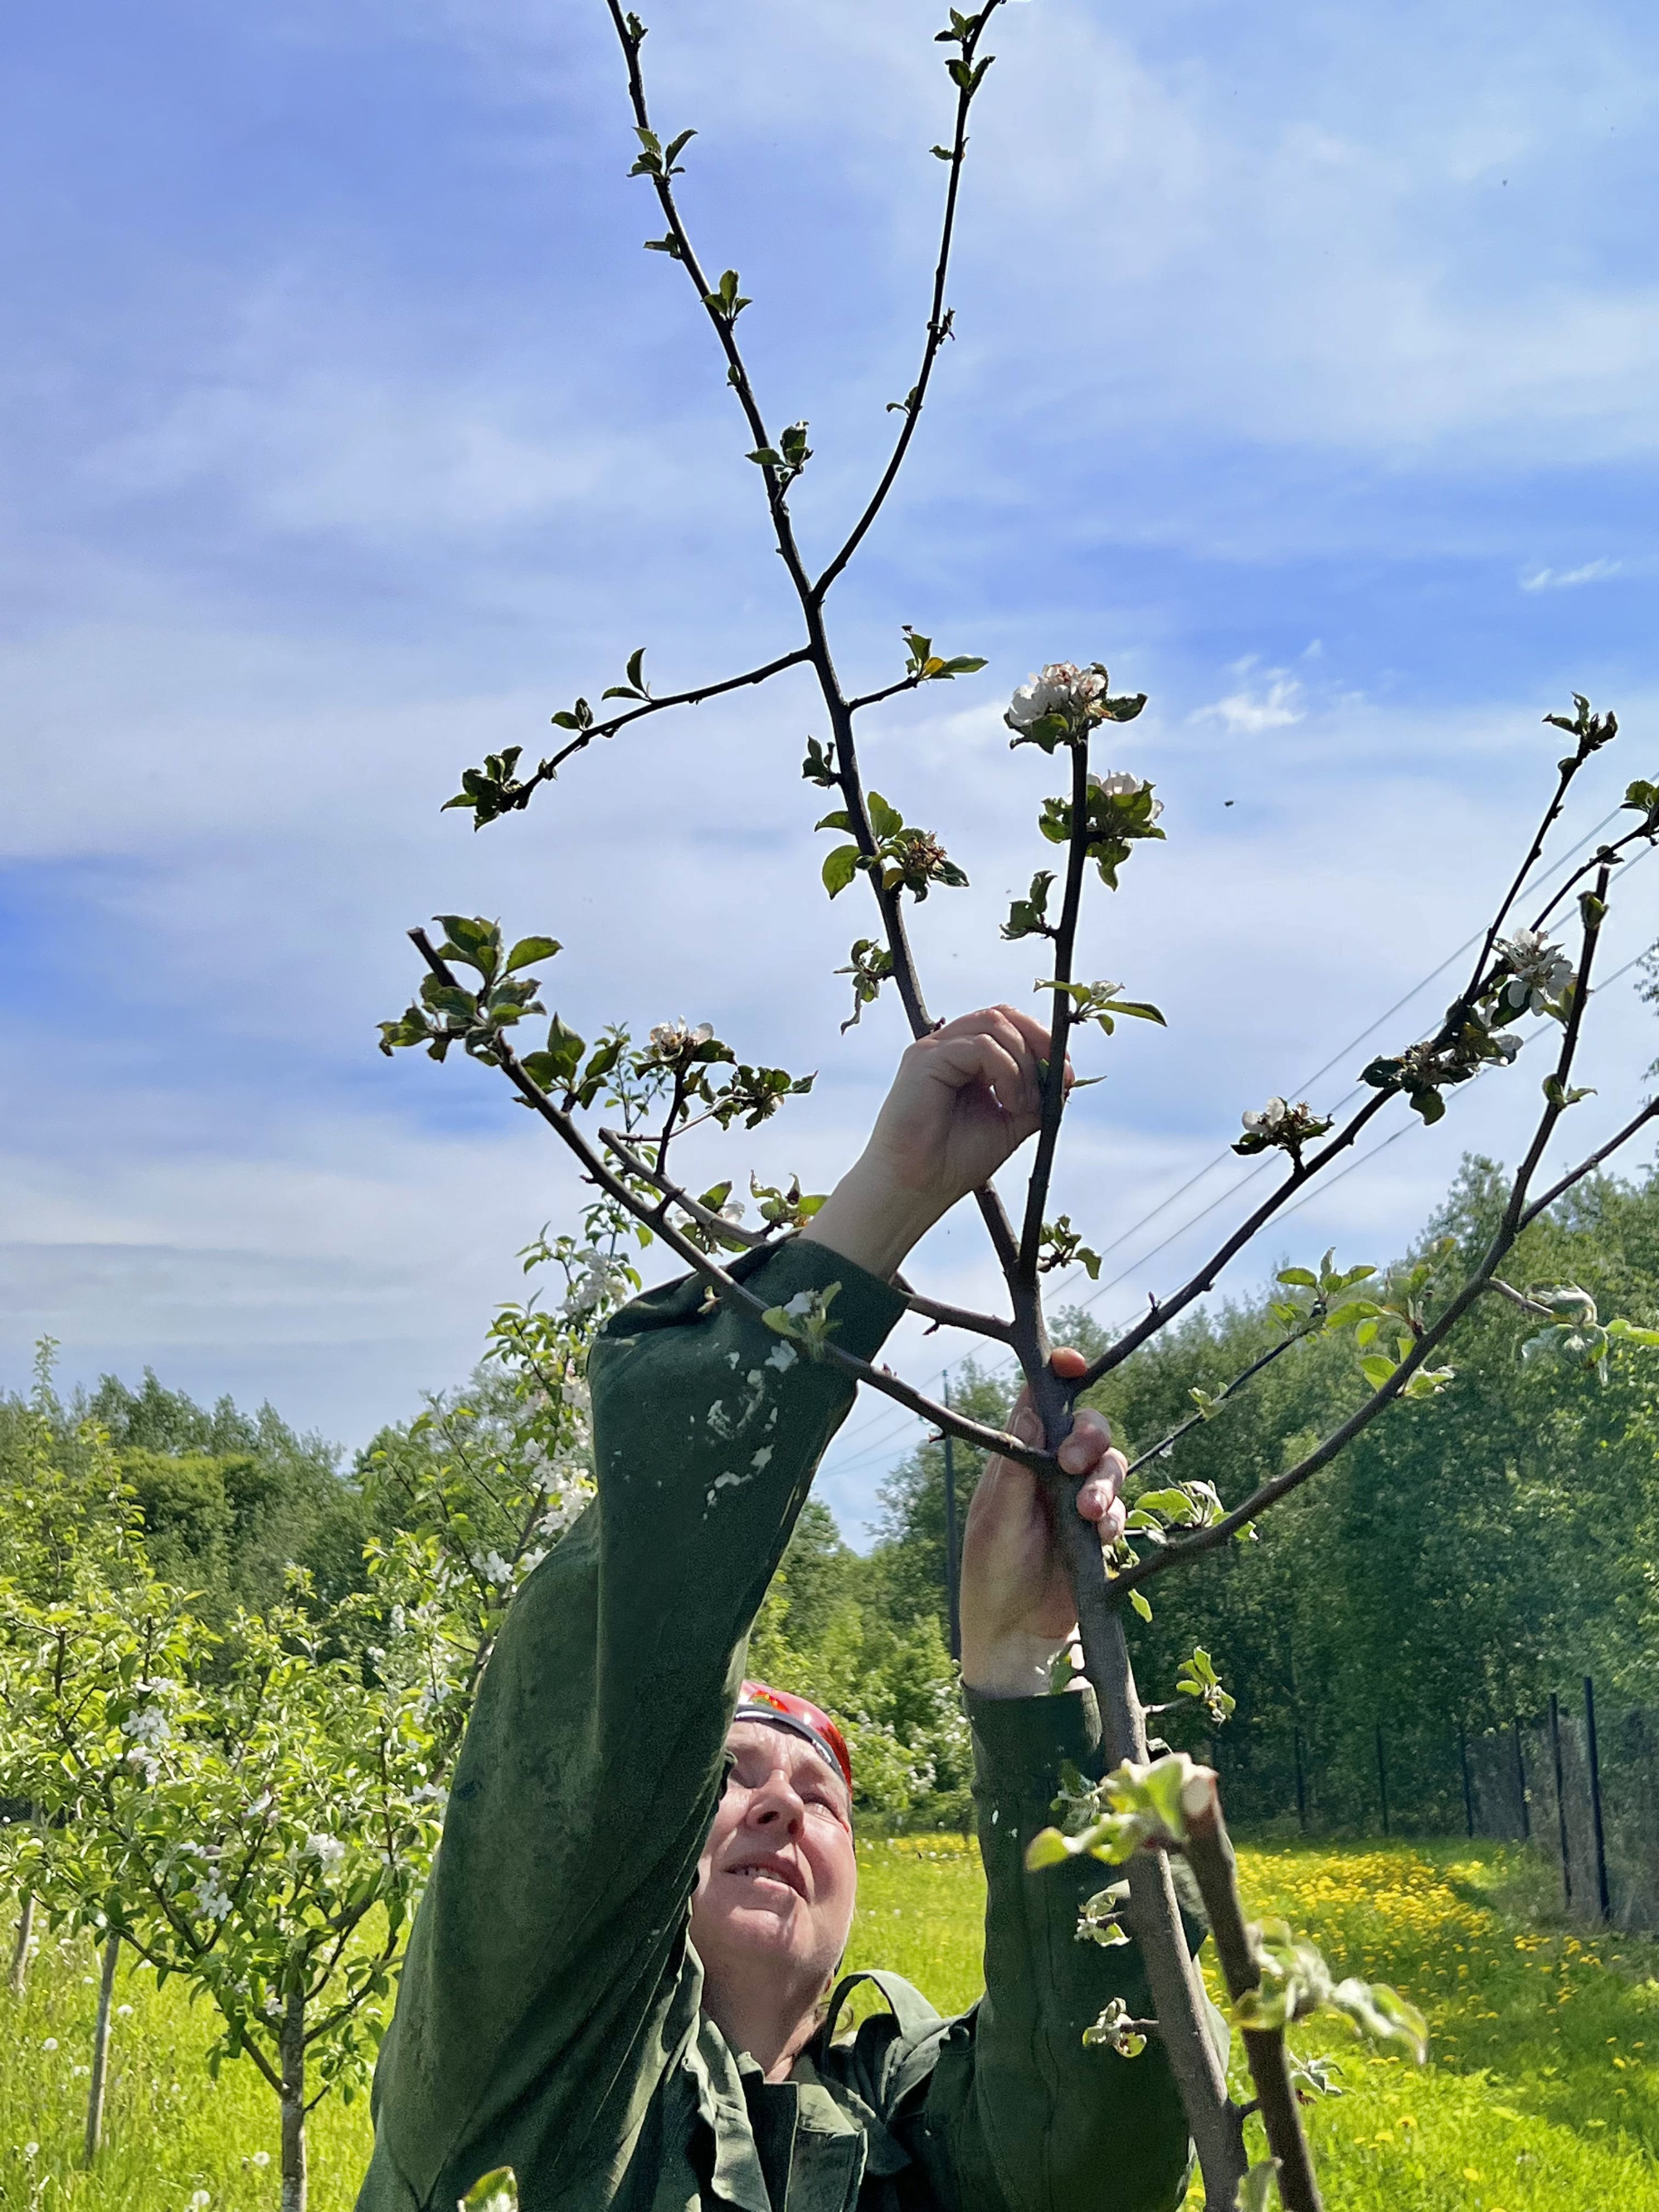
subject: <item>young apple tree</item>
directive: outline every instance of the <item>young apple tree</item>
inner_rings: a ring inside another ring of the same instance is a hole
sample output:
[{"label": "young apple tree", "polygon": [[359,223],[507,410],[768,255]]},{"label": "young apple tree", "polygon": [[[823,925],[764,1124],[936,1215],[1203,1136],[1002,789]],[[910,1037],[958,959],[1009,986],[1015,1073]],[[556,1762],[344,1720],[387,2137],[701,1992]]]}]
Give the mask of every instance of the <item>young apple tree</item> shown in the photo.
[{"label": "young apple tree", "polygon": [[[1300,2124],[1285,2029],[1316,2005],[1333,2005],[1364,2029],[1419,2044],[1421,2024],[1389,1993],[1336,1981],[1289,1929],[1251,1929],[1243,1917],[1214,1775],[1177,1754],[1153,1759],[1125,1628],[1155,1579],[1241,1537],[1398,1402],[1431,1398],[1454,1379],[1444,1356],[1460,1319],[1488,1296],[1516,1302],[1537,1324],[1534,1348],[1593,1369],[1622,1346],[1659,1338],[1601,1317],[1575,1286],[1521,1286],[1504,1279],[1504,1261],[1527,1225],[1648,1127],[1659,1103],[1639,1105],[1610,1139],[1565,1164],[1544,1165],[1583,1091],[1577,1072],[1599,945],[1620,863],[1659,836],[1659,784],[1628,785],[1630,825],[1542,894],[1533,889],[1570,793],[1616,734],[1616,720],[1577,697],[1571,713],[1545,717],[1567,740],[1540,822],[1495,903],[1466,981],[1435,1027],[1359,1071],[1364,1102],[1339,1120],[1281,1097],[1245,1111],[1237,1147],[1276,1170],[1265,1194],[1194,1272],[1073,1379],[1052,1371],[1043,1279],[1085,1255],[1091,1225],[1050,1217],[1049,1194],[1068,1101],[1064,1071],[1071,1042],[1162,1014],[1078,965],[1085,901],[1119,884],[1136,851],[1164,839],[1161,801],[1119,750],[1145,696],[1112,690],[1103,665],[1055,660],[1015,692],[1006,714],[1012,740],[1053,762],[1058,789],[1041,805],[1029,894],[1013,902],[1000,933],[1038,951],[1052,1037],[1040,1123],[1023,1193],[981,1188],[975,1201],[1006,1289],[1005,1312],[970,1313],[902,1284],[918,1315],[1007,1346],[1018,1358],[1044,1421],[1044,1443],[1028,1446],[841,1350],[828,1293],[802,1311],[763,1309],[722,1261],[799,1226],[815,1202],[798,1188],[751,1187],[760,1219],[746,1225],[731,1199],[738,1176],[696,1192],[676,1174],[674,1145],[699,1123],[752,1129],[811,1079],[745,1061],[706,1026],[664,1020],[642,1042],[620,1026],[591,1046],[555,1012],[543,1042],[520,1048],[558,943],[459,914],[410,933],[426,971],[410,1008],[382,1028],[382,1048],[461,1053],[492,1069],[569,1152],[586,1182],[730,1304],[950,1433],[1023,1462],[1065,1493],[1055,1455],[1079,1396],[1186,1313],[1235,1259],[1375,1123],[1405,1111],[1437,1121],[1449,1088],[1507,1067],[1530,1037],[1550,1061],[1535,1124],[1486,1250],[1461,1273],[1449,1260],[1381,1280],[1367,1267],[1286,1270],[1283,1342],[1143,1456],[1160,1468],[1112,1559],[1077,1514],[1060,1511],[1076,1587],[1082,1650],[1116,1770],[1096,1791],[1083,1789],[1037,1856],[1086,1849],[1124,1867],[1124,1885],[1094,1900],[1092,1935],[1111,1942],[1126,1925],[1143,1947],[1156,2021],[1103,2021],[1091,2033],[1127,2056],[1155,2029],[1179,2082],[1212,2212],[1279,2197],[1295,2212],[1315,2212],[1320,2196]],[[876,526],[915,438],[954,314],[946,296],[971,112],[994,60],[985,42],[1004,0],[951,15],[939,35],[950,90],[940,237],[920,360],[886,459],[866,501],[820,556],[803,547],[793,507],[813,456],[804,421],[774,428],[748,368],[738,331],[750,304],[733,268],[715,276],[694,246],[677,191],[694,131],[654,125],[641,69],[647,26],[614,0],[604,0],[620,46],[641,181],[664,228],[647,241],[694,290],[742,419],[764,526],[786,577],[793,640],[754,668],[653,693],[639,650],[595,709],[584,696],[553,716],[560,739],[532,768],[514,746],[466,770],[450,801],[479,828],[523,811],[578,757],[645,720],[805,667],[817,682],[830,736],[808,738],[801,777],[829,802],[818,825],[835,837],[820,871],[830,899],[855,890],[874,909],[848,953],[853,1021],[891,994],[913,1036],[935,1026],[906,925],[911,906],[964,884],[920,792],[898,803],[867,787],[858,744],[864,719],[896,696],[973,675],[985,664],[905,627],[899,669],[860,692],[844,680],[832,647],[831,593]],[[1268,1363],[1315,1334],[1352,1333],[1357,1396],[1348,1417],[1270,1483],[1236,1499],[1179,1477],[1182,1439]],[[1267,2146],[1252,2168],[1244,2121],[1205,2023],[1200,1984],[1182,1940],[1169,1861],[1187,1855],[1206,1899]],[[1220,1717],[1223,1692],[1196,1652],[1180,1686]]]}]

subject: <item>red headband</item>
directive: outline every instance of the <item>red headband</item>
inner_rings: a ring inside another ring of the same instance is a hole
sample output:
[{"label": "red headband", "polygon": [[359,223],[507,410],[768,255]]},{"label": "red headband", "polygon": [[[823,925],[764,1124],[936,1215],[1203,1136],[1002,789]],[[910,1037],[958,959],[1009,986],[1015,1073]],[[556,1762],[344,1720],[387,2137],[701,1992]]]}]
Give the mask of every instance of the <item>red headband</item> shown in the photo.
[{"label": "red headband", "polygon": [[743,1680],[733,1721],[754,1721],[784,1729],[807,1741],[842,1774],[850,1794],[854,1784],[850,1756],[842,1734],[830,1717],[810,1701],[752,1680]]}]

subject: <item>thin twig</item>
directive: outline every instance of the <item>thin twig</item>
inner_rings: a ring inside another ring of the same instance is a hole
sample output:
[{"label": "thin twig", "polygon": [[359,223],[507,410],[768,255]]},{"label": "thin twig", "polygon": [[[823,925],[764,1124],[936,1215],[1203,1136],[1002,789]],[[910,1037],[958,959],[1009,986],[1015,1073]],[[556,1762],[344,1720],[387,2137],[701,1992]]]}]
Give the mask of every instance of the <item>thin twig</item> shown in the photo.
[{"label": "thin twig", "polygon": [[[1493,1290],[1497,1270],[1529,1222],[1659,1112],[1659,1100],[1645,1109],[1613,1139],[1590,1155],[1531,1208],[1524,1207],[1526,1187],[1564,1108],[1548,1100],[1498,1226],[1481,1261],[1435,1322],[1426,1328],[1389,1376],[1348,1419],[1294,1466],[1263,1486],[1214,1524],[1165,1547],[1114,1577],[1110,1587],[1114,1602],[1179,1562],[1225,1546],[1273,1505],[1332,1461],[1395,1399],[1478,1298]],[[1589,997],[1589,978],[1603,913],[1587,909],[1577,982],[1553,1080],[1558,1092],[1565,1092],[1578,1047],[1583,1008]]]},{"label": "thin twig", "polygon": [[[771,1232],[752,1230],[733,1222],[703,1204],[640,1156],[621,1133],[602,1127],[599,1134],[629,1173],[661,1192],[665,1202],[677,1206],[709,1234],[750,1249],[757,1249],[770,1241]],[[654,1208],[648,1218],[655,1222],[658,1210]]]},{"label": "thin twig", "polygon": [[1092,1386],[1164,1328],[1196,1298],[1210,1290],[1224,1266],[1291,1197],[1312,1181],[1340,1153],[1351,1146],[1366,1126],[1397,1093],[1381,1090],[1359,1109],[1348,1124],[1310,1159],[1294,1158],[1290,1175],[1223,1243],[1181,1289],[1164,1300],[1152,1302],[1146,1316],[1099,1356],[1074,1387],[1079,1393]]},{"label": "thin twig", "polygon": [[[878,517],[901,470],[923,406],[934,365],[951,325],[945,298],[962,173],[968,142],[967,124],[975,87],[959,87],[954,135],[950,152],[948,182],[924,350],[917,380],[906,403],[903,419],[891,455],[865,509],[845,541],[811,587],[813,603],[820,605]],[[962,44],[962,59],[971,67],[979,42],[1000,0],[986,0],[975,26]]]},{"label": "thin twig", "polygon": [[[709,1255],[702,1251],[669,1221],[660,1220],[590,1145],[574,1123],[532,1079],[505,1039],[498,1036],[490,1044],[500,1067],[528,1106],[552,1127],[580,1163],[589,1179],[635,1218],[648,1223],[672,1251],[707,1280],[722,1301],[750,1319],[762,1320],[768,1308]],[[926,1396],[886,1369],[876,1367],[826,1340],[814,1346],[811,1355],[855,1376],[927,1420],[982,1449],[998,1453],[1041,1473],[1059,1471],[1052,1454],[1036,1450],[1010,1434],[972,1420]],[[407,933],[432,972],[452,988],[461,987],[422,928]]]},{"label": "thin twig", "polygon": [[810,647],[803,646],[744,673],[674,694],[650,699],[646,703],[584,729],[520,781],[505,811],[522,811],[538,787],[555,780],[563,764],[597,739],[610,739],[633,723],[672,708],[699,704],[740,688],[759,684],[793,666],[805,664],[810,658]]},{"label": "thin twig", "polygon": [[1018,1259],[1018,1279],[1025,1285],[1036,1285],[1043,1224],[1056,1146],[1066,1102],[1066,1061],[1072,1011],[1069,989],[1088,848],[1088,740],[1085,733],[1073,738],[1070,835],[1061,915],[1054,938],[1054,976],[1048,1049],[1036,1153],[1029,1182]]},{"label": "thin twig", "polygon": [[935,1328],[945,1326],[1012,1344],[1014,1333],[1013,1322],[934,1299],[915,1291],[901,1274],[893,1277],[894,1285],[908,1300],[911,1310],[933,1323]]},{"label": "thin twig", "polygon": [[[659,173],[649,177],[674,244],[674,258],[684,264],[726,359],[728,380],[735,392],[757,451],[770,449],[772,442],[734,335],[735,317],[722,313],[693,247],[677,205],[670,175]],[[803,605],[811,600],[812,590],[795,540],[786,496],[790,476],[767,464],[760,469],[778,549]],[[634,34],[618,0],[606,1],[626,61],[629,98],[638,130],[650,131],[651,123],[640,64],[640,39]]]},{"label": "thin twig", "polygon": [[925,678],[917,674],[912,674],[874,692],[851,699],[847,702],[849,713],[854,714],[917,688]]},{"label": "thin twig", "polygon": [[1279,1340],[1236,1377],[1211,1401],[1210,1410],[1196,1412],[1183,1420],[1158,1443],[1139,1455],[1126,1469],[1126,1480],[1152,1462],[1167,1455],[1188,1433],[1212,1417],[1212,1413],[1292,1347],[1316,1332],[1310,1327]]}]

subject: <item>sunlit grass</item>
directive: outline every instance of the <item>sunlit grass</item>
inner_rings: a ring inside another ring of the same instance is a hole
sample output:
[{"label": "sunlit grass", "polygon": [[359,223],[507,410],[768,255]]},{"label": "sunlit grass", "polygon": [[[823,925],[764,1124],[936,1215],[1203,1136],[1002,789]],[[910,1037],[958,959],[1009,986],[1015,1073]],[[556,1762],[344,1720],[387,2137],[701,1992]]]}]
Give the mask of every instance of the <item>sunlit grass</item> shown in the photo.
[{"label": "sunlit grass", "polygon": [[[1493,1845],[1379,1844],[1328,1847],[1269,1844],[1240,1853],[1248,1905],[1256,1915],[1281,1914],[1319,1942],[1334,1968],[1394,1983],[1425,2010],[1434,2038],[1429,2066],[1371,2056],[1340,2034],[1303,2028],[1301,2047],[1334,2051],[1346,2065],[1347,2094],[1311,2111],[1329,2212],[1659,2212],[1659,1946],[1615,1936],[1594,1940],[1548,1923],[1548,1893],[1521,1854]],[[176,1982],[158,1993],[149,1974],[123,1972],[114,2046],[106,2148],[94,2175],[78,2167],[96,1986],[92,1945],[46,1939],[21,2002],[0,1994],[0,2203],[7,2212],[188,2212],[193,2194],[206,2190],[213,2212],[274,2212],[277,2198],[276,2100],[246,2063],[228,2067],[216,2088],[201,2063],[211,2023]],[[860,1901],[848,1962],[902,1972],[947,2012],[965,2008],[979,1990],[983,1885],[975,1845],[951,1834],[862,1843]],[[312,2121],[313,2212],[349,2212],[368,2151],[368,2105],[325,2104]]]},{"label": "sunlit grass", "polygon": [[[1340,2032],[1298,2029],[1298,2048],[1334,2052],[1346,2068],[1345,2094],[1310,2112],[1331,2212],[1659,2212],[1659,1945],[1618,1936],[1593,1939],[1543,1924],[1520,1908],[1546,1901],[1524,1855],[1495,1845],[1376,1844],[1330,1847],[1268,1845],[1240,1851],[1246,1905],[1256,1917],[1281,1916],[1318,1941],[1334,1969],[1393,1983],[1425,2010],[1433,2033],[1430,2064],[1371,2056]],[[973,1848],[949,1835],[860,1846],[861,1896],[851,1963],[892,1966],[949,2010],[969,2002],[978,1988],[982,1884]]]},{"label": "sunlit grass", "polygon": [[[264,2081],[246,2060],[226,2067],[216,2086],[206,2072],[202,2056],[214,2039],[211,2013],[174,1980],[158,1991],[153,1974],[124,1967],[118,1979],[113,2026],[104,2150],[94,2173],[80,2166],[96,1996],[96,1960],[89,1940],[45,1937],[21,2002],[0,1984],[0,2206],[45,2212],[190,2212],[191,2197],[205,2190],[213,2212],[273,2212],[278,2203],[278,2104]],[[349,2212],[371,2142],[367,2096],[347,2106],[329,2099],[310,2121],[313,2212]]]}]

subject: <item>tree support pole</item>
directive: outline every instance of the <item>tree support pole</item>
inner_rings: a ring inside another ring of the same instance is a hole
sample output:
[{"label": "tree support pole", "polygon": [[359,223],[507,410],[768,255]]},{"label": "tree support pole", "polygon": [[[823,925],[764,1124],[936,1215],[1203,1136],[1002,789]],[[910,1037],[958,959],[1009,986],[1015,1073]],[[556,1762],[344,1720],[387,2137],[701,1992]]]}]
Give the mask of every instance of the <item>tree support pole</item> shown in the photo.
[{"label": "tree support pole", "polygon": [[1570,1911],[1572,1903],[1572,1884],[1559,1723],[1559,1696],[1552,1691],[1549,1699],[1548,1717],[1553,1767],[1559,1838],[1565,1906]]},{"label": "tree support pole", "polygon": [[101,1946],[101,1966],[91,2065],[83,2148],[82,2166],[88,2170],[94,2167],[101,2145],[107,2077],[108,2055],[113,1991],[121,1942],[118,1933],[111,1930]]},{"label": "tree support pole", "polygon": [[305,2023],[306,2002],[303,1989],[293,1990],[287,1998],[279,2043],[281,2073],[281,2212],[307,2212],[308,2180],[306,2134],[305,2082],[306,2075]]},{"label": "tree support pole", "polygon": [[1600,1917],[1604,1924],[1611,1920],[1610,1895],[1607,1863],[1593,1679],[1586,1674],[1583,1681],[1586,1729],[1588,1763]]},{"label": "tree support pole", "polygon": [[24,1994],[31,1952],[35,1911],[35,1898],[31,1891],[25,1890],[21,1893],[9,1977],[9,1986],[12,1996],[20,1997]]}]

